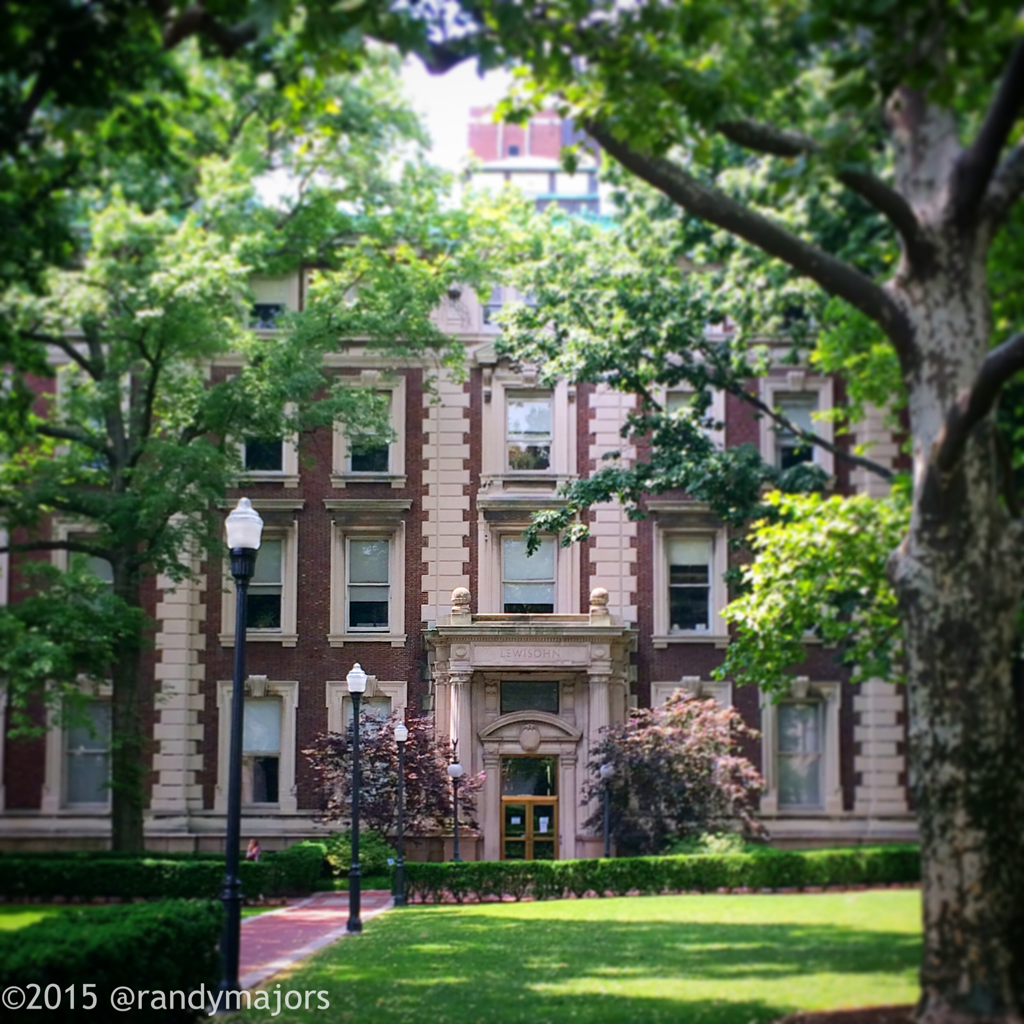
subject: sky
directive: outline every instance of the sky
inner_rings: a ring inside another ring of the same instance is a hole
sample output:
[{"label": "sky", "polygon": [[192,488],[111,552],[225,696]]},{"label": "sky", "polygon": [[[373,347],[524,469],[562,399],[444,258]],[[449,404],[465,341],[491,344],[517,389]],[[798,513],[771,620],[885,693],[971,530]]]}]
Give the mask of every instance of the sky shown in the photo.
[{"label": "sky", "polygon": [[433,163],[456,173],[463,168],[468,154],[468,120],[470,107],[493,104],[504,96],[511,77],[506,71],[489,72],[483,79],[477,75],[475,62],[467,61],[443,75],[429,75],[418,59],[410,59],[403,66],[401,75],[407,96],[416,110],[423,116],[433,144]]}]

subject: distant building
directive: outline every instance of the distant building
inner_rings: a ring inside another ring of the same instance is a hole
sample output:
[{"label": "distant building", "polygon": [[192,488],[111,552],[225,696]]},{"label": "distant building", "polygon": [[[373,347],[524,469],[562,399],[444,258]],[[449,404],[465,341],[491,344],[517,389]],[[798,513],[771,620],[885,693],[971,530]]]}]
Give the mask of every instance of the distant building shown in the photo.
[{"label": "distant building", "polygon": [[[598,215],[601,211],[601,198],[599,190],[597,148],[576,130],[571,120],[562,118],[554,111],[541,111],[522,126],[493,122],[494,107],[475,107],[470,110],[469,141],[470,153],[481,162],[471,173],[470,180],[474,187],[494,192],[505,186],[515,187],[534,200],[538,209],[544,209],[553,204],[570,213]],[[575,143],[581,143],[585,149],[575,174],[565,173],[561,159],[562,149]]]}]

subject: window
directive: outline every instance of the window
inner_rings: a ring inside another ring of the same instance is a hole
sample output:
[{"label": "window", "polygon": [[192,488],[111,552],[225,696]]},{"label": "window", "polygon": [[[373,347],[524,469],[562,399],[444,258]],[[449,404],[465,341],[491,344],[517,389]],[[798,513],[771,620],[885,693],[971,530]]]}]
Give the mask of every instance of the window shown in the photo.
[{"label": "window", "polygon": [[340,647],[348,643],[389,643],[394,647],[403,647],[406,641],[405,628],[404,584],[406,567],[404,518],[412,504],[411,499],[360,499],[338,498],[324,501],[332,515],[330,612],[328,641],[331,647]]},{"label": "window", "polygon": [[372,389],[389,402],[389,425],[394,433],[390,440],[339,422],[334,425],[331,482],[333,487],[342,488],[358,483],[389,483],[392,488],[406,487],[405,462],[406,380],[404,376],[395,377],[392,382],[382,382],[382,374],[378,371],[364,371],[358,375],[344,375],[337,379],[342,385]]},{"label": "window", "polygon": [[524,711],[538,711],[553,714],[559,714],[559,683],[551,681],[539,681],[503,680],[500,685],[500,711],[501,715]]},{"label": "window", "polygon": [[265,473],[263,472],[278,473],[283,472],[284,464],[283,450],[284,446],[282,439],[264,439],[250,438],[245,441],[243,455],[245,472]]},{"label": "window", "polygon": [[349,469],[354,473],[387,473],[389,469],[390,457],[390,443],[372,444],[365,442],[357,448],[354,443],[350,448]]},{"label": "window", "polygon": [[[251,642],[277,643],[287,647],[297,646],[298,523],[293,520],[289,523],[289,514],[296,514],[301,507],[301,499],[294,503],[289,499],[253,498],[253,505],[266,522],[246,600],[246,617],[247,639]],[[234,646],[236,599],[235,583],[230,575],[229,560],[223,562],[219,642],[224,646]],[[221,506],[227,509],[233,507],[236,501],[226,499]]]},{"label": "window", "polygon": [[[834,407],[834,389],[832,380],[811,374],[802,368],[787,370],[784,375],[777,370],[761,378],[759,384],[759,396],[766,406],[787,416],[795,425],[813,432],[827,442],[834,441],[834,425],[829,419],[812,419],[812,414],[829,410]],[[830,475],[834,473],[834,454],[821,446],[805,444],[788,431],[782,430],[768,415],[760,418],[760,440],[762,454],[767,462],[783,469],[805,462],[814,464]]]},{"label": "window", "polygon": [[[711,389],[711,402],[702,418],[702,431],[712,443],[720,447],[724,446],[724,430],[723,426],[725,418],[725,393],[719,389]],[[668,413],[695,416],[692,405],[696,392],[686,387],[682,387],[665,392],[664,407]],[[707,426],[708,420],[716,426]]]},{"label": "window", "polygon": [[[275,680],[259,675],[249,675],[245,683],[242,746],[242,804],[251,807],[272,807],[277,812],[286,814],[297,812],[296,779],[296,749],[299,684],[296,680]],[[231,680],[218,680],[216,685],[217,703],[217,743],[216,764],[217,778],[214,796],[214,811],[225,813],[228,801],[233,685]]]},{"label": "window", "polygon": [[501,772],[502,796],[555,796],[557,792],[557,759],[553,757],[521,756],[501,757]]},{"label": "window", "polygon": [[92,701],[85,707],[86,722],[65,729],[65,759],[66,801],[67,806],[107,804],[109,800],[111,709],[109,701]]},{"label": "window", "polygon": [[552,394],[508,391],[507,396],[507,427],[506,432],[508,467],[512,471],[532,471],[547,470],[551,468],[552,428]]},{"label": "window", "polygon": [[675,633],[692,631],[703,632],[710,630],[711,602],[712,538],[674,536],[667,538],[666,545],[668,561],[669,601],[669,633]]},{"label": "window", "polygon": [[841,759],[840,710],[842,699],[842,687],[837,681],[812,681],[807,677],[797,677],[792,680],[788,693],[776,703],[763,694],[761,722],[764,788],[760,801],[761,815],[769,818],[780,815],[822,814],[833,815],[844,812],[844,802],[840,767]]},{"label": "window", "polygon": [[[361,730],[369,725],[378,729],[384,724],[391,714],[392,708],[392,701],[390,697],[369,697],[363,696],[360,701],[360,724]],[[353,716],[353,706],[351,698],[346,695],[343,699],[343,706],[344,726],[346,730],[350,729]]]},{"label": "window", "polygon": [[278,697],[264,698],[246,698],[244,709],[242,774],[242,804],[278,804],[280,796],[281,724],[282,702]]},{"label": "window", "polygon": [[249,588],[247,599],[247,630],[282,630],[283,580],[283,540],[271,538],[262,542],[258,552],[255,569]]},{"label": "window", "polygon": [[729,599],[724,576],[728,568],[728,533],[714,514],[693,501],[650,498],[647,505],[656,523],[653,539],[652,588],[657,598],[653,607],[655,649],[662,649],[672,644],[710,643],[722,648],[728,643],[728,629],[721,615]]},{"label": "window", "polygon": [[388,631],[390,626],[390,541],[386,538],[360,538],[348,538],[346,563],[347,571],[347,629],[354,631]]},{"label": "window", "polygon": [[287,307],[283,302],[257,302],[251,307],[250,320],[250,328],[256,330],[273,330],[278,326],[278,320],[284,313]]},{"label": "window", "polygon": [[784,702],[778,705],[777,734],[778,804],[780,808],[817,808],[822,806],[823,705],[820,701],[808,702]]},{"label": "window", "polygon": [[[803,392],[801,393],[776,393],[775,409],[786,417],[797,427],[811,432],[815,430],[811,414],[818,409],[818,393]],[[775,461],[777,468],[785,470],[802,463],[814,462],[814,453],[813,446],[806,443],[791,431],[778,426],[775,449]]]},{"label": "window", "polygon": [[549,614],[554,612],[555,594],[555,541],[551,539],[542,540],[538,549],[532,556],[527,556],[525,539],[504,537],[502,541],[502,610],[506,613],[526,613]]}]

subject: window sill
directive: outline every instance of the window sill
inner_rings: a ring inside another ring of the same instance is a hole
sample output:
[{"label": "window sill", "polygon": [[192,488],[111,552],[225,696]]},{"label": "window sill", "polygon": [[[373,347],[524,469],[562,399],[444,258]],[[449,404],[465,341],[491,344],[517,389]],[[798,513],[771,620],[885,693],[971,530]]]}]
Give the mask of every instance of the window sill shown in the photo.
[{"label": "window sill", "polygon": [[[280,643],[284,647],[296,647],[298,638],[297,633],[266,632],[247,631],[246,642]],[[219,641],[223,647],[234,647],[234,632],[219,634]]]},{"label": "window sill", "polygon": [[395,648],[405,648],[407,634],[395,634],[383,632],[353,632],[349,633],[330,633],[327,638],[331,648],[342,648],[346,643],[350,644],[359,643],[388,643]]},{"label": "window sill", "polygon": [[652,637],[654,649],[664,649],[671,645],[680,644],[712,644],[717,648],[724,648],[728,646],[729,640],[728,634],[716,634],[708,632],[695,632],[691,633],[676,633],[665,635],[656,635]]},{"label": "window sill", "polygon": [[401,489],[406,487],[408,478],[403,474],[381,473],[362,473],[351,472],[342,474],[331,473],[331,486],[336,489],[344,489],[351,484],[379,484],[388,483],[394,489]]},{"label": "window sill", "polygon": [[283,484],[285,488],[293,489],[298,487],[300,483],[300,478],[298,474],[291,474],[280,472],[263,472],[255,471],[241,474],[238,480],[238,486],[245,484],[270,483]]}]

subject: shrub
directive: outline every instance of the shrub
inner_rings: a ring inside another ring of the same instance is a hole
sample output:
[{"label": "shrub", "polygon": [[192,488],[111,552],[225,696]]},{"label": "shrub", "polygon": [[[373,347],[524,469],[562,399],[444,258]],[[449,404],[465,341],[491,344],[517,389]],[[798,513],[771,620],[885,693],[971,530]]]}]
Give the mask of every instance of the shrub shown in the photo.
[{"label": "shrub", "polygon": [[[137,906],[72,909],[15,932],[0,933],[0,991],[16,985],[33,998],[33,986],[39,986],[38,1009],[28,1014],[38,1024],[74,1024],[112,1018],[128,1022],[187,1022],[206,1016],[205,1011],[187,1008],[187,997],[201,988],[217,992],[220,964],[217,946],[224,920],[219,902],[167,901]],[[184,993],[185,1009],[154,1010],[148,1001],[143,1008],[112,1014],[110,992],[119,985],[138,990]],[[82,995],[88,990],[97,996],[94,1010]],[[48,997],[53,1010],[45,1007],[44,994]],[[74,1005],[67,989],[73,985]],[[87,984],[96,986],[90,990],[82,989]]]},{"label": "shrub", "polygon": [[[603,808],[606,789],[610,804],[610,827],[619,849],[642,854],[663,854],[673,839],[738,826],[749,836],[759,836],[764,830],[754,817],[753,800],[763,786],[757,768],[741,753],[744,740],[755,736],[734,708],[721,706],[713,699],[699,699],[678,689],[662,707],[633,711],[628,722],[607,729],[591,753],[590,774],[582,795],[595,809],[583,825],[599,831],[603,824]],[[609,780],[601,781],[597,770],[606,763],[615,769]]]},{"label": "shrub", "polygon": [[[391,871],[389,861],[393,861],[397,856],[397,852],[382,834],[373,830],[360,830],[359,859],[362,876],[389,876]],[[334,877],[340,877],[347,874],[351,865],[351,831],[332,834],[323,845],[325,850],[324,859]]]},{"label": "shrub", "polygon": [[406,882],[409,894],[426,902],[439,902],[449,896],[461,903],[468,895],[480,900],[492,897],[555,899],[571,894],[581,898],[589,893],[624,895],[634,891],[644,894],[688,891],[713,892],[723,888],[771,889],[816,887],[830,885],[901,883],[920,881],[920,853],[914,846],[886,846],[800,852],[759,850],[755,852],[533,862],[407,863]]},{"label": "shrub", "polygon": [[[216,859],[196,858],[168,859],[142,856],[126,857],[109,857],[97,855],[64,857],[6,856],[0,859],[0,893],[8,898],[49,898],[60,896],[88,899],[106,897],[162,899],[175,898],[215,899],[220,895],[224,876],[223,856]],[[240,868],[243,895],[251,897],[313,891],[320,875],[324,856],[324,844],[301,843],[284,851],[266,854],[259,863],[242,861]]]}]

